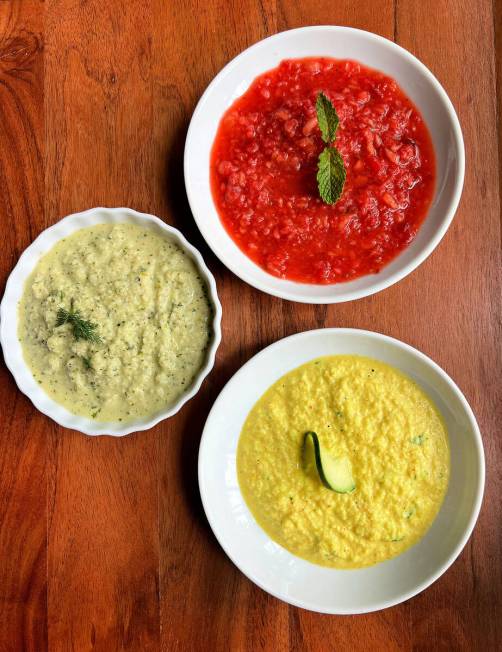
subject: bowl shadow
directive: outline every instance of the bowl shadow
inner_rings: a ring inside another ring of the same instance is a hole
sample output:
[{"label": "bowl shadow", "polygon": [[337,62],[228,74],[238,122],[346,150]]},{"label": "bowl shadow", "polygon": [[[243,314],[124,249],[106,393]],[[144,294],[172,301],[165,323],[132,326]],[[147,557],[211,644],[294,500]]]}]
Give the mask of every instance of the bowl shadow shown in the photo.
[{"label": "bowl shadow", "polygon": [[219,546],[205,514],[199,490],[198,477],[198,460],[199,448],[203,430],[209,413],[216,399],[225,385],[243,363],[243,358],[248,359],[255,351],[251,346],[247,352],[237,348],[234,354],[227,355],[221,362],[217,362],[211,378],[207,379],[199,392],[189,403],[189,413],[178,435],[180,443],[179,448],[179,462],[181,470],[181,490],[191,513],[200,525],[207,543],[224,553]]},{"label": "bowl shadow", "polygon": [[[224,386],[241,365],[257,351],[252,347],[236,347],[235,351],[220,358],[217,353],[214,368],[204,382],[198,393],[188,402],[184,409],[188,411],[187,417],[182,421],[180,430],[177,434],[178,445],[178,457],[181,470],[181,490],[190,511],[198,523],[205,542],[223,555],[223,551],[217,543],[205,514],[200,495],[198,481],[198,451],[205,422],[214,402]],[[185,117],[175,129],[171,139],[166,160],[163,186],[164,196],[172,222],[201,253],[206,263],[218,281],[223,276],[229,273],[206,243],[198,228],[192,215],[185,187],[183,168],[184,147],[189,121]]]}]

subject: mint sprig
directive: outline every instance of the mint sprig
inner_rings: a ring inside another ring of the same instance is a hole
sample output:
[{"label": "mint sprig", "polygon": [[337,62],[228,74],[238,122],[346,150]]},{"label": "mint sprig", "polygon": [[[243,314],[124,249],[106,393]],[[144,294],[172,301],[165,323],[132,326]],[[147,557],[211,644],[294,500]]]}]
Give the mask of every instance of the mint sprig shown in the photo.
[{"label": "mint sprig", "polygon": [[327,146],[319,156],[318,163],[317,181],[320,195],[324,202],[330,204],[334,204],[340,197],[342,193],[346,177],[346,172],[342,157],[336,148]]},{"label": "mint sprig", "polygon": [[335,140],[336,133],[339,123],[339,119],[335,109],[331,102],[324,93],[320,92],[316,101],[316,109],[318,124],[321,132],[322,138],[328,144]]},{"label": "mint sprig", "polygon": [[318,167],[317,178],[319,193],[324,202],[328,204],[335,204],[342,194],[346,177],[346,171],[342,157],[340,153],[333,143],[335,139],[339,123],[339,119],[334,106],[324,93],[320,92],[317,98],[316,105],[317,118],[322,138],[328,144],[320,154],[318,160]]}]

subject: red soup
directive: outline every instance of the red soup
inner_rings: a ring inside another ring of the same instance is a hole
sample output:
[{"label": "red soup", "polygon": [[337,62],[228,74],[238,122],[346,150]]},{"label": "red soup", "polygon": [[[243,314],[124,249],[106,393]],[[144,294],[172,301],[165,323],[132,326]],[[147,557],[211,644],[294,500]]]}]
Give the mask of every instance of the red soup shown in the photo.
[{"label": "red soup", "polygon": [[[435,165],[432,143],[426,126],[419,112],[392,78],[353,61],[324,58],[285,60],[276,68],[258,77],[243,96],[228,109],[221,120],[211,154],[211,183],[214,200],[225,228],[242,251],[265,270],[279,277],[306,283],[336,283],[379,271],[413,240],[425,216],[434,193]],[[335,145],[343,157],[347,175],[342,196],[336,204],[328,205],[320,198],[316,180],[318,156],[324,147],[316,117],[316,99],[321,90],[332,101],[340,120]]]}]

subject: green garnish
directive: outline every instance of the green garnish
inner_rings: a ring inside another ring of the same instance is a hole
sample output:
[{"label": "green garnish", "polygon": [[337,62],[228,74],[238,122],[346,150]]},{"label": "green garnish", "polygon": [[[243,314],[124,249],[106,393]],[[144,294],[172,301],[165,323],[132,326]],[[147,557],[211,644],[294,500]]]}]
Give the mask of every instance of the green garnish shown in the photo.
[{"label": "green garnish", "polygon": [[318,163],[317,181],[320,195],[324,202],[328,204],[333,204],[337,202],[342,193],[346,177],[346,173],[342,157],[336,148],[327,146],[319,156]]},{"label": "green garnish", "polygon": [[90,358],[86,357],[82,357],[82,360],[84,364],[87,369],[92,369],[92,364]]},{"label": "green garnish", "polygon": [[97,325],[87,320],[83,319],[78,310],[74,310],[74,301],[72,298],[70,305],[70,310],[61,307],[58,310],[56,318],[56,327],[62,326],[63,324],[67,323],[71,324],[74,338],[77,340],[83,339],[95,344],[99,344],[103,342],[96,331]]},{"label": "green garnish", "polygon": [[356,489],[352,474],[352,470],[350,461],[346,456],[335,458],[322,450],[317,434],[313,431],[309,431],[304,434],[302,454],[303,462],[303,467],[306,472],[310,471],[315,464],[321,482],[325,487],[338,493],[350,493]]},{"label": "green garnish", "polygon": [[328,204],[335,204],[341,196],[346,178],[346,171],[342,157],[340,153],[333,143],[339,123],[339,119],[335,108],[328,98],[322,92],[317,96],[316,106],[317,118],[322,138],[327,145],[319,156],[317,178],[319,193],[324,202]]},{"label": "green garnish", "polygon": [[319,127],[321,132],[322,139],[328,144],[335,140],[336,133],[339,123],[339,119],[335,109],[331,102],[321,91],[317,97],[316,106],[317,118]]}]

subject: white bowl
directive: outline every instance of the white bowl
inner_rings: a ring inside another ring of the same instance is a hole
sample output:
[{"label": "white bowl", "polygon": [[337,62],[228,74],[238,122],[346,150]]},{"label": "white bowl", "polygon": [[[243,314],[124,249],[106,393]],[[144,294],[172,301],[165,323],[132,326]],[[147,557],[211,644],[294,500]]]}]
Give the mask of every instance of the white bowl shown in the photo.
[{"label": "white bowl", "polygon": [[[194,217],[203,236],[214,252],[227,267],[243,280],[258,289],[281,298],[308,303],[336,303],[360,298],[387,288],[414,270],[436,247],[445,233],[456,211],[463,185],[465,161],[462,133],[455,111],[445,91],[429,70],[416,58],[403,48],[384,38],[371,33],[346,27],[318,26],[291,30],[266,38],[246,50],[226,65],[210,84],[201,98],[193,114],[186,139],[184,165],[187,194]],[[355,60],[392,76],[420,110],[429,128],[435,149],[437,170],[436,191],[427,216],[412,244],[376,275],[368,275],[349,282],[330,285],[303,284],[278,278],[260,268],[240,250],[223,227],[214,204],[210,187],[210,152],[222,115],[237,98],[243,94],[258,75],[277,66],[282,59],[323,56]]]},{"label": "white bowl", "polygon": [[[395,339],[369,331],[333,328],[305,332],[282,339],[259,352],[236,373],[220,393],[209,415],[203,432],[199,454],[199,484],[203,505],[209,522],[223,549],[243,573],[264,590],[291,604],[315,611],[334,614],[349,614],[370,612],[400,603],[425,589],[445,572],[462,550],[474,527],[481,505],[484,486],[484,455],[480,433],[473,413],[459,389],[441,368],[419,351]],[[439,407],[448,429],[451,451],[451,477],[445,500],[432,526],[421,541],[394,559],[366,568],[354,570],[339,570],[318,566],[295,556],[270,539],[255,521],[240,492],[236,471],[236,451],[241,429],[250,410],[266,389],[287,372],[316,357],[334,354],[358,354],[376,358],[401,370],[421,386]]]},{"label": "white bowl", "polygon": [[[178,230],[166,224],[157,217],[141,213],[128,208],[95,208],[66,217],[41,233],[23,253],[7,281],[5,292],[0,307],[0,340],[6,365],[10,370],[20,390],[30,398],[36,408],[64,427],[74,429],[88,435],[104,435],[122,436],[133,432],[148,429],[162,420],[175,414],[199,389],[202,382],[214,365],[215,354],[221,339],[221,306],[218,298],[214,277],[206,266],[200,254],[185,238]],[[207,285],[208,293],[214,312],[212,325],[213,335],[209,346],[205,363],[195,378],[192,384],[174,405],[159,412],[152,417],[141,418],[123,425],[118,422],[108,423],[101,423],[72,413],[53,400],[39,387],[24,359],[21,345],[17,336],[18,324],[18,303],[23,293],[25,282],[41,257],[46,253],[61,239],[82,228],[103,223],[130,223],[155,229],[168,237],[187,252],[194,261]]]}]

